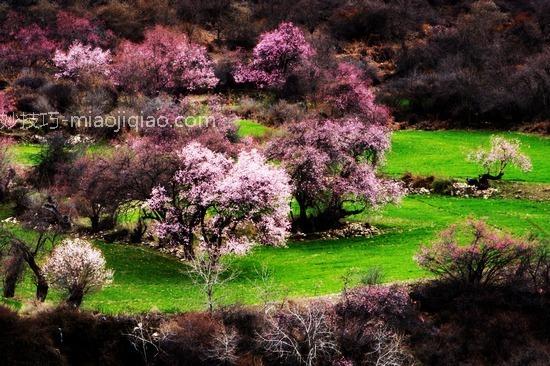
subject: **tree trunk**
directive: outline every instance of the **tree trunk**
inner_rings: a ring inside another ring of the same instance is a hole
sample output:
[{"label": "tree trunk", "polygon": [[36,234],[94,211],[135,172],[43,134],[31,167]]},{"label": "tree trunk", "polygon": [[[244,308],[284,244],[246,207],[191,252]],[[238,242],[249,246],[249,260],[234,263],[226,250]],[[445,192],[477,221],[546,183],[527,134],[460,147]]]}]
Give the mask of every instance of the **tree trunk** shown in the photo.
[{"label": "tree trunk", "polygon": [[141,243],[146,232],[147,228],[147,226],[141,218],[140,218],[137,223],[136,227],[132,232],[130,237],[130,241],[133,243]]},{"label": "tree trunk", "polygon": [[47,296],[49,287],[48,283],[45,276],[41,269],[37,264],[34,256],[26,247],[23,248],[25,255],[25,260],[33,272],[34,276],[35,276],[37,288],[36,289],[36,297],[39,302],[44,302]]},{"label": "tree trunk", "polygon": [[8,298],[12,298],[13,296],[14,298],[17,281],[17,277],[10,276],[5,278],[3,284],[3,297]]},{"label": "tree trunk", "polygon": [[184,245],[183,244],[184,256],[186,260],[191,260],[195,259],[195,255],[194,250],[192,243],[188,243]]},{"label": "tree trunk", "polygon": [[3,297],[10,298],[14,296],[17,284],[21,277],[24,270],[24,266],[25,262],[24,260],[23,253],[15,246],[10,247],[10,257],[4,261],[3,276],[4,276],[3,287]]},{"label": "tree trunk", "polygon": [[91,231],[95,233],[99,231],[99,229],[100,219],[98,215],[94,215],[90,217],[91,223]]},{"label": "tree trunk", "polygon": [[296,198],[299,208],[299,216],[297,222],[297,228],[301,231],[305,233],[308,233],[313,231],[314,224],[312,223],[312,219],[308,218],[307,211],[307,206],[304,201],[298,197]]},{"label": "tree trunk", "polygon": [[70,291],[69,297],[66,301],[67,305],[74,308],[79,308],[82,302],[84,294],[83,290],[80,288],[75,288]]},{"label": "tree trunk", "polygon": [[44,302],[47,296],[48,292],[49,286],[45,277],[41,274],[38,276],[37,274],[37,282],[36,297],[40,302]]}]

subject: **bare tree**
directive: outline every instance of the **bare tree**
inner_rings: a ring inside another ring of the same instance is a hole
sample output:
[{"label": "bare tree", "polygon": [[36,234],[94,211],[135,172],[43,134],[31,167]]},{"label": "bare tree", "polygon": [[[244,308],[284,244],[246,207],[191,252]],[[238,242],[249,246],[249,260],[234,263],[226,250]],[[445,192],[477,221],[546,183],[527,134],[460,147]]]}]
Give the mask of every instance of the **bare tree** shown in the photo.
[{"label": "bare tree", "polygon": [[212,254],[204,252],[197,255],[194,259],[189,262],[189,273],[194,283],[200,287],[206,298],[207,307],[210,313],[212,313],[216,304],[215,295],[216,289],[235,278],[237,274],[229,269],[227,265],[222,262],[217,254]]},{"label": "bare tree", "polygon": [[[288,288],[279,288],[273,276],[273,271],[265,265],[262,264],[260,267],[255,268],[255,279],[252,284],[262,303],[266,313],[275,308],[282,308],[286,303],[288,292]],[[281,297],[281,301],[274,301],[277,297]]]},{"label": "bare tree", "polygon": [[145,365],[152,365],[158,356],[162,351],[160,344],[167,338],[167,334],[160,329],[154,328],[148,325],[146,321],[142,316],[137,321],[136,325],[130,333],[125,334],[129,339],[133,347],[140,353],[143,358]]},{"label": "bare tree", "polygon": [[366,354],[366,365],[381,366],[394,366],[415,365],[414,357],[410,354],[405,345],[404,337],[401,335],[393,331],[386,325],[380,322],[374,324],[370,336],[372,343],[372,350]]},{"label": "bare tree", "polygon": [[233,329],[228,329],[227,327],[223,326],[218,334],[214,336],[211,347],[207,353],[207,357],[223,365],[235,365],[238,359],[237,353],[238,339],[238,333]]},{"label": "bare tree", "polygon": [[303,307],[292,303],[287,309],[267,315],[268,325],[267,330],[259,335],[266,351],[282,359],[293,361],[301,365],[310,366],[316,365],[320,359],[330,359],[339,354],[338,348],[330,320],[329,305],[318,302]]},{"label": "bare tree", "polygon": [[21,267],[14,267],[15,264],[20,265],[21,262],[25,262],[32,271],[36,285],[36,297],[38,301],[45,301],[49,287],[46,277],[41,267],[37,261],[38,255],[45,250],[54,246],[61,232],[68,230],[71,226],[70,220],[68,216],[62,214],[56,202],[49,196],[44,203],[28,211],[23,217],[25,223],[23,226],[36,232],[36,236],[32,239],[23,239],[14,234],[13,230],[6,226],[0,226],[0,248],[10,248],[6,251],[11,254],[10,260],[3,263],[8,266],[3,266],[4,278],[5,282],[7,278],[11,281],[16,281],[9,284],[8,288],[4,288],[4,295],[14,295],[16,283],[21,273],[13,270],[21,270]]}]

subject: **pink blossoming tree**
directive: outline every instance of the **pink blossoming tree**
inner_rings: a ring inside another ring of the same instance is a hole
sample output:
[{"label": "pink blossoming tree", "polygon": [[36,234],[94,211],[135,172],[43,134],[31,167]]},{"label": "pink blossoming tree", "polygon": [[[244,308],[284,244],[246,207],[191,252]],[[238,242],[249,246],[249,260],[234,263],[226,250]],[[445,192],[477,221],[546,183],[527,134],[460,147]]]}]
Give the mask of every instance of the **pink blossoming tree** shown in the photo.
[{"label": "pink blossoming tree", "polygon": [[115,57],[112,72],[115,81],[124,89],[135,92],[144,92],[148,94],[155,94],[161,91],[171,91],[190,92],[196,90],[213,88],[218,81],[214,74],[213,65],[204,47],[199,46],[190,42],[186,35],[171,30],[163,27],[158,26],[145,32],[145,38],[142,44],[137,44],[126,41],[121,44]]},{"label": "pink blossoming tree", "polygon": [[307,120],[288,126],[286,134],[274,140],[268,147],[269,154],[272,158],[280,160],[292,179],[295,198],[299,207],[299,216],[295,222],[299,229],[306,231],[321,230],[338,225],[340,220],[348,215],[360,213],[368,207],[376,206],[397,200],[403,195],[400,184],[379,177],[376,172],[378,162],[389,147],[389,131],[383,126],[366,124],[354,116],[340,120]]},{"label": "pink blossoming tree", "polygon": [[60,70],[57,77],[80,78],[85,78],[98,75],[108,76],[111,59],[110,51],[104,51],[98,47],[94,48],[89,45],[85,45],[77,41],[70,46],[67,52],[56,50],[53,60],[55,64]]},{"label": "pink blossoming tree", "polygon": [[253,244],[283,245],[285,241],[289,226],[288,220],[290,193],[287,176],[282,169],[268,165],[265,160],[257,151],[241,152],[235,161],[220,153],[216,153],[193,141],[179,152],[180,170],[175,174],[172,184],[175,188],[170,196],[162,186],[155,188],[148,202],[149,208],[156,214],[158,222],[155,228],[158,236],[165,239],[171,244],[181,246],[188,258],[194,258],[194,245],[199,243],[202,250],[215,260],[224,254],[245,254]]},{"label": "pink blossoming tree", "polygon": [[81,239],[76,238],[65,240],[53,250],[44,267],[44,271],[49,282],[52,287],[60,290],[66,292],[67,296],[66,301],[68,305],[75,307],[79,307],[82,302],[84,295],[99,290],[112,281],[113,271],[106,268],[106,261],[100,250],[93,247],[91,243]]},{"label": "pink blossoming tree", "polygon": [[262,34],[258,43],[254,48],[252,61],[247,65],[242,65],[238,66],[234,74],[235,80],[240,83],[244,83],[248,82],[256,84],[260,88],[270,87],[271,88],[278,88],[284,85],[289,75],[300,68],[307,67],[314,55],[314,51],[305,38],[303,33],[300,29],[289,22],[285,22],[280,24],[278,28],[270,32]]}]

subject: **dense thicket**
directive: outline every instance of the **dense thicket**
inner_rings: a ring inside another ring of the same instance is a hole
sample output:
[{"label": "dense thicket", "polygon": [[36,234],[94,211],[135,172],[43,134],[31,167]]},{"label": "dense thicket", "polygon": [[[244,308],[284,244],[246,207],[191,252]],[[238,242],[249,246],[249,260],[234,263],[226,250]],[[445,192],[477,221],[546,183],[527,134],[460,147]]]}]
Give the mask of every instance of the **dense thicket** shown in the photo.
[{"label": "dense thicket", "polygon": [[[483,365],[541,365],[550,363],[549,304],[547,296],[500,287],[487,288],[483,291],[463,290],[443,282],[432,282],[407,289],[392,287],[364,287],[349,292],[335,305],[324,302],[315,302],[308,305],[290,304],[268,315],[263,311],[236,307],[218,311],[213,314],[191,313],[172,316],[122,317],[103,316],[62,308],[26,316],[18,315],[4,307],[0,307],[0,349],[5,364],[74,365],[78,364],[97,365],[141,364],[158,365],[303,365],[307,361],[309,346],[319,347],[311,365],[385,364],[396,359],[399,365],[411,364],[413,360],[426,365],[470,364]],[[297,347],[295,352],[275,347],[278,336],[288,336],[287,344]]]},{"label": "dense thicket", "polygon": [[[528,122],[546,120],[550,115],[550,0],[513,1],[509,0],[454,1],[440,0],[405,0],[401,1],[369,0],[348,1],[294,0],[266,1],[125,0],[103,1],[80,0],[68,1],[29,0],[4,2],[0,7],[1,32],[0,39],[0,61],[2,85],[16,85],[19,110],[36,112],[65,109],[86,110],[81,101],[75,103],[66,84],[55,83],[47,76],[55,73],[51,60],[56,50],[66,52],[73,41],[114,52],[133,46],[137,51],[166,52],[161,49],[149,50],[146,42],[139,48],[136,43],[152,38],[150,29],[161,26],[179,30],[185,47],[199,51],[205,46],[214,63],[212,71],[209,57],[202,55],[201,73],[208,76],[208,87],[216,85],[214,74],[219,81],[216,88],[219,92],[235,88],[232,72],[258,42],[259,35],[273,30],[283,22],[291,22],[303,29],[317,51],[317,64],[332,53],[362,65],[378,87],[378,98],[391,107],[397,119],[410,122],[445,121],[452,126],[465,126],[506,128]],[[85,88],[87,93],[102,94],[107,104],[109,99],[105,84],[96,80]],[[116,65],[141,64],[138,55],[130,56],[126,51],[118,56]],[[277,97],[294,98],[298,88],[303,94],[304,86],[302,81],[284,90]],[[155,85],[159,81],[139,79],[154,90],[170,84]],[[149,67],[133,67],[129,70],[148,72]],[[184,91],[189,83],[174,85]],[[120,66],[113,75],[116,80]],[[182,65],[189,62],[180,58]]]}]

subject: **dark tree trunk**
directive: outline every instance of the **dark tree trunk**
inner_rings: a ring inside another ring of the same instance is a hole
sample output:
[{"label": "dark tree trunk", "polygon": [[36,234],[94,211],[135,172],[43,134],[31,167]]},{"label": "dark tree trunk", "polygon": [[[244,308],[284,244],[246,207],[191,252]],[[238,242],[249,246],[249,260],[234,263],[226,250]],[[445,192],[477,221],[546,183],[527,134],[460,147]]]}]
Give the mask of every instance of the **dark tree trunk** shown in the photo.
[{"label": "dark tree trunk", "polygon": [[141,218],[140,218],[136,227],[132,232],[130,237],[130,241],[133,243],[141,243],[146,232],[147,228],[147,226]]},{"label": "dark tree trunk", "polygon": [[6,298],[10,298],[14,297],[15,293],[16,286],[19,278],[12,276],[5,278],[3,284],[3,296]]},{"label": "dark tree trunk", "polygon": [[194,249],[192,243],[189,243],[184,245],[183,244],[184,256],[186,260],[191,260],[195,259],[195,254]]},{"label": "dark tree trunk", "polygon": [[309,220],[307,214],[307,208],[300,204],[299,213],[299,225],[300,229],[304,232],[310,232],[312,229],[312,224]]},{"label": "dark tree trunk", "polygon": [[94,215],[90,217],[91,225],[91,231],[95,233],[99,231],[100,223],[100,219],[98,215]]},{"label": "dark tree trunk", "polygon": [[498,175],[484,174],[480,176],[480,179],[496,180],[500,180],[503,177],[504,173],[500,172]]},{"label": "dark tree trunk", "polygon": [[3,276],[4,274],[3,289],[3,297],[10,298],[14,296],[17,284],[21,277],[24,270],[24,266],[25,262],[24,260],[23,253],[16,246],[12,246],[10,250],[10,258],[4,261]]},{"label": "dark tree trunk", "polygon": [[49,288],[49,286],[45,277],[41,274],[36,278],[37,282],[36,297],[40,302],[44,302],[47,296]]},{"label": "dark tree trunk", "polygon": [[492,175],[487,173],[479,176],[478,179],[467,179],[467,183],[470,185],[474,185],[477,189],[481,190],[485,190],[489,188],[490,188],[490,184],[489,180],[499,180],[503,177],[504,173],[503,174],[502,172],[497,175]]},{"label": "dark tree trunk", "polygon": [[49,287],[48,283],[41,269],[36,262],[34,255],[26,248],[23,248],[25,255],[25,260],[34,274],[36,282],[36,297],[39,302],[44,302],[46,298],[48,293]]},{"label": "dark tree trunk", "polygon": [[76,308],[80,307],[81,304],[83,299],[84,293],[82,289],[80,288],[76,288],[71,290],[68,298],[66,302],[70,307]]}]

